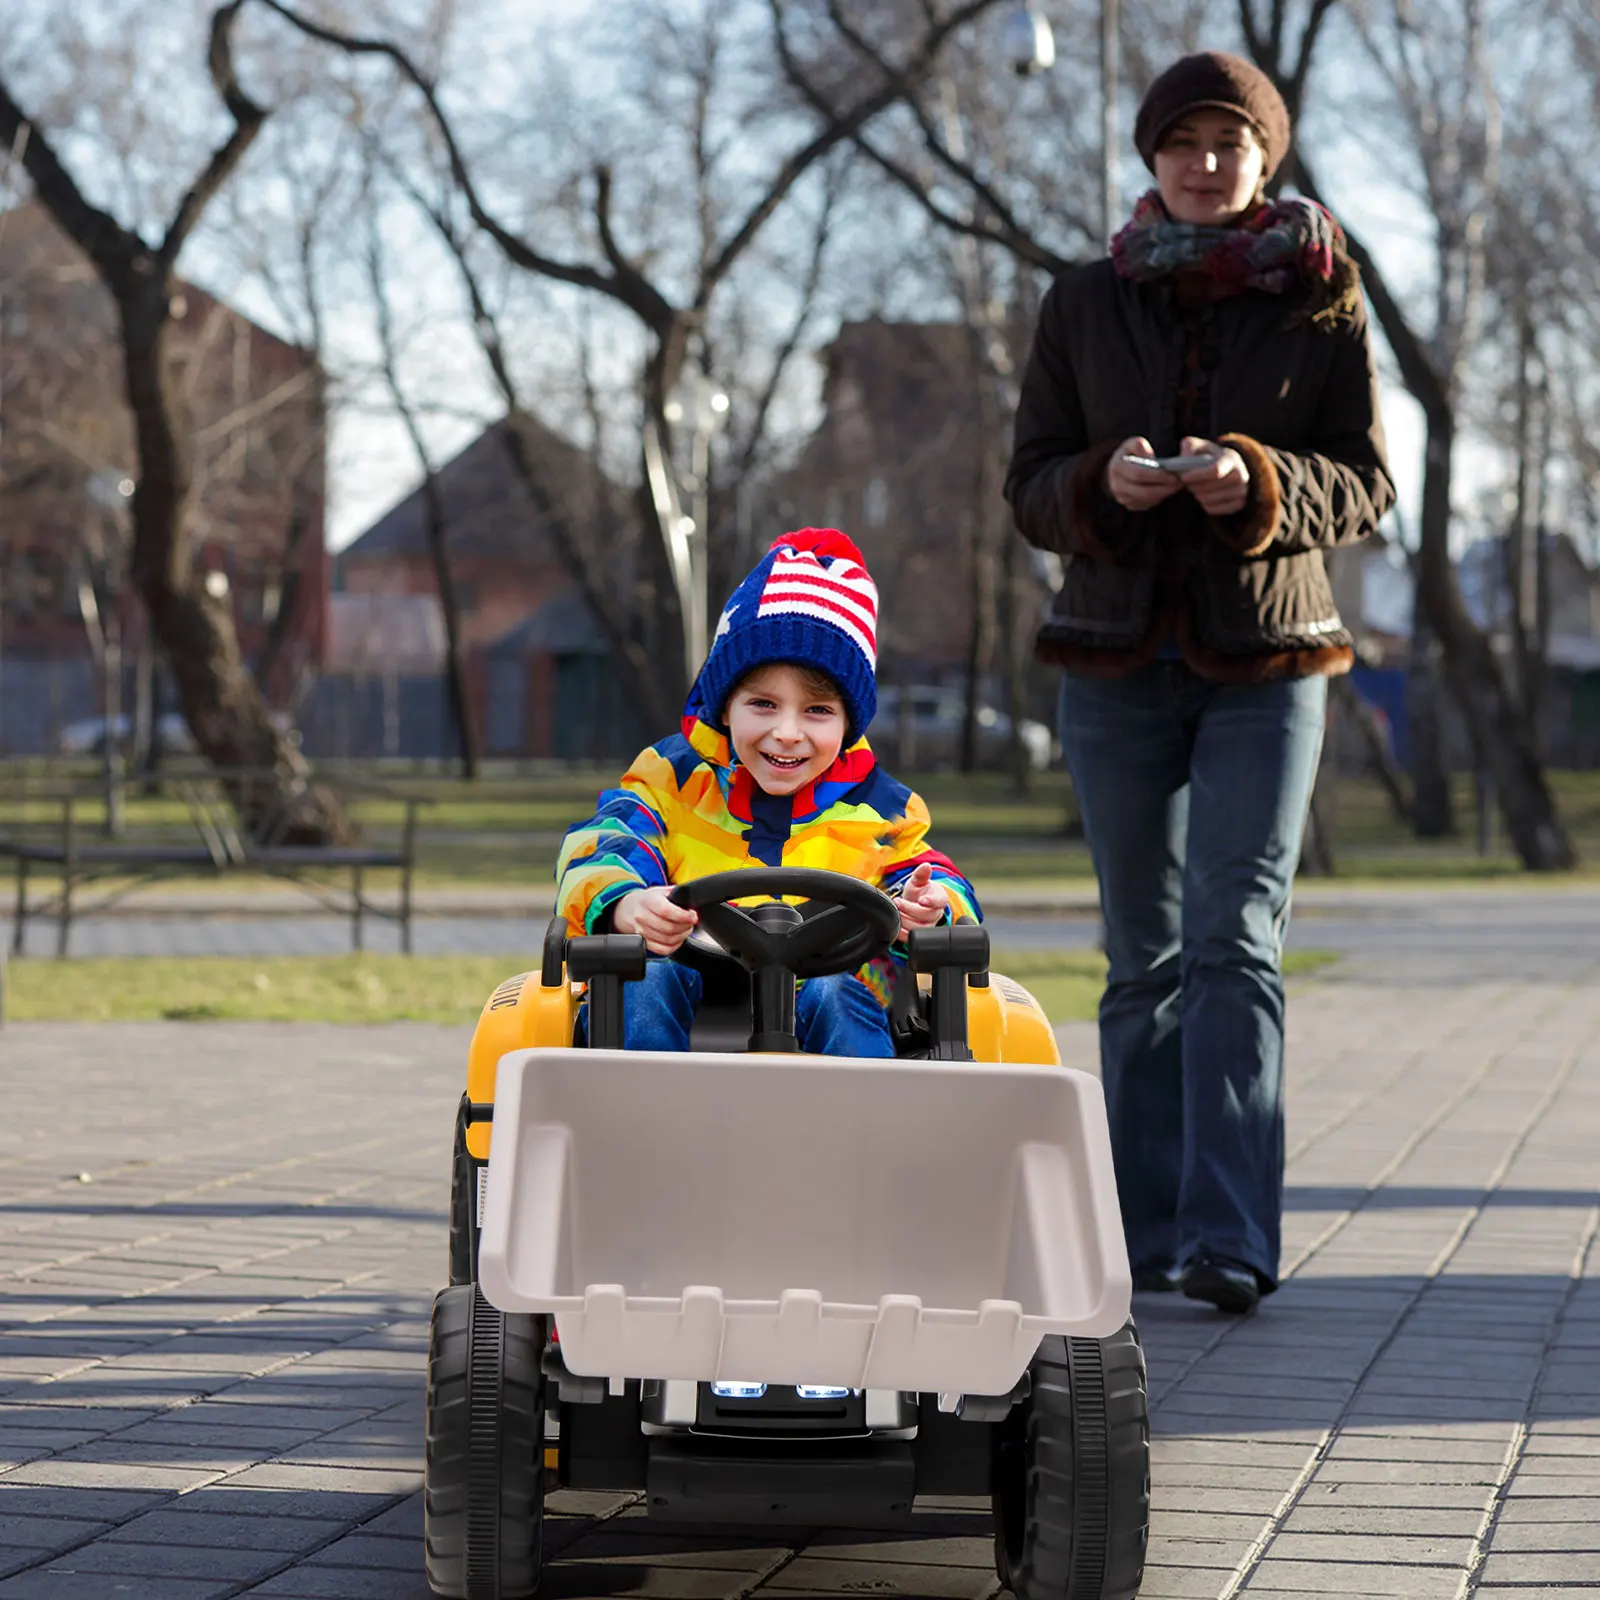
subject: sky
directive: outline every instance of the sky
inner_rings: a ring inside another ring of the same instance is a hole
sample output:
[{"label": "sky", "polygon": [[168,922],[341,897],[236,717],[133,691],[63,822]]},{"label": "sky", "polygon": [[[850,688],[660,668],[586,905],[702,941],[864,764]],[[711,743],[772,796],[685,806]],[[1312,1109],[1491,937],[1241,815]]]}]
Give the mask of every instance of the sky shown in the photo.
[{"label": "sky", "polygon": [[[1428,271],[1428,242],[1415,224],[1415,207],[1409,196],[1384,180],[1368,152],[1355,137],[1333,138],[1318,155],[1331,203],[1377,249],[1387,275],[1401,287],[1418,280]],[[328,538],[335,549],[349,541],[420,480],[414,457],[399,423],[354,410],[340,417],[334,441],[335,475]],[[1399,520],[1409,530],[1418,525],[1425,434],[1420,409],[1404,389],[1377,327],[1374,339],[1385,374],[1381,404],[1399,496]],[[460,397],[489,417],[497,409],[497,398],[470,336],[459,324],[441,325],[434,337],[423,342],[442,372],[449,373]],[[1125,150],[1120,190],[1125,206],[1149,181],[1131,147],[1132,104],[1125,104],[1121,118]],[[474,427],[447,418],[432,423],[429,435],[441,454],[463,447]],[[539,0],[540,21],[577,18],[592,6],[593,0]],[[1464,450],[1458,468],[1458,488],[1468,495],[1484,469],[1474,470],[1474,456]],[[811,382],[807,392],[813,426],[820,417],[820,382]],[[814,345],[826,344],[828,330],[818,331]]]},{"label": "sky", "polygon": [[[449,269],[436,259],[430,268],[402,274],[398,316],[408,330],[408,372],[423,398],[445,397],[449,415],[432,414],[426,421],[429,448],[437,462],[463,446],[501,407],[475,340],[459,317],[444,313],[457,300]],[[328,541],[336,549],[349,542],[419,482],[420,469],[401,424],[370,385],[337,413],[331,442]],[[1357,138],[1318,127],[1320,175],[1333,204],[1378,251],[1386,272],[1402,287],[1427,271],[1427,249],[1410,200],[1393,183]],[[514,105],[525,84],[519,64],[610,0],[462,0],[485,33],[473,59],[472,95],[474,106]],[[1419,410],[1392,376],[1393,364],[1386,361],[1391,377],[1383,389],[1383,410],[1404,520],[1413,529],[1420,489],[1423,436]],[[269,326],[280,320],[260,291],[238,278],[201,236],[183,262],[187,272]],[[328,332],[335,362],[353,369],[370,365],[375,347],[370,321],[352,297],[350,304],[333,303]],[[1121,119],[1125,153],[1121,189],[1125,204],[1142,189],[1146,176],[1131,151],[1132,104],[1123,104]],[[147,0],[58,0],[113,31],[120,13]],[[414,219],[395,222],[395,244],[403,254],[414,243],[423,260],[425,226]],[[814,364],[798,391],[814,422],[819,389]],[[1462,451],[1463,488],[1471,488],[1472,453]],[[603,76],[605,62],[579,59],[582,72]],[[813,347],[825,343],[830,330],[822,325],[812,337]],[[193,32],[179,0],[177,26]],[[571,297],[555,306],[557,320],[574,305]],[[21,0],[0,0],[1,13]],[[1048,0],[1046,9],[1059,9],[1065,0]]]}]

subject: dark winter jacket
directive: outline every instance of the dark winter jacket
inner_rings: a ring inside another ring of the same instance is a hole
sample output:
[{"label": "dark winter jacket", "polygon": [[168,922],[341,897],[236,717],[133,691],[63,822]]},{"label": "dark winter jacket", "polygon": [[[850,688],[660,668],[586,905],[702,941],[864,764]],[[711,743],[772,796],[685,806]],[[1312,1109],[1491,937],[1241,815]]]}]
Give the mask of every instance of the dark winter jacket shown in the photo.
[{"label": "dark winter jacket", "polygon": [[[1253,290],[1214,300],[1197,276],[1141,284],[1118,277],[1107,259],[1062,274],[1044,301],[1022,388],[1006,490],[1019,529],[1033,545],[1064,557],[1064,581],[1037,641],[1039,658],[1101,676],[1119,676],[1150,660],[1172,639],[1195,672],[1219,682],[1348,671],[1352,640],[1335,607],[1321,551],[1368,537],[1393,499],[1364,310],[1332,326],[1295,317],[1298,296]],[[1121,440],[1143,434],[1161,455],[1175,454],[1185,433],[1218,440],[1238,449],[1251,474],[1249,501],[1239,513],[1212,519],[1184,492],[1145,513],[1128,512],[1104,492],[1103,469]]]}]

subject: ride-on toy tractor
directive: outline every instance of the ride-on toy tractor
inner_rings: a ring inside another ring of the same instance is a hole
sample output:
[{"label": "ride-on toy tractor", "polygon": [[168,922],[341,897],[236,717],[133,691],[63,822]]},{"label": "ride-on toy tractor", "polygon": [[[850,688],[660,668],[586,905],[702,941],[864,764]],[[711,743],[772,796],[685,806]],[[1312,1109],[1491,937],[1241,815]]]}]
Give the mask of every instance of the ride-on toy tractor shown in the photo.
[{"label": "ride-on toy tractor", "polygon": [[455,1134],[448,1286],[433,1305],[427,1397],[425,1510],[427,1577],[438,1596],[501,1600],[536,1592],[546,1487],[639,1492],[652,1519],[800,1527],[909,1525],[917,1496],[985,1496],[992,1503],[997,1573],[1021,1600],[1128,1600],[1141,1585],[1149,1505],[1147,1396],[1099,1083],[1063,1066],[1045,1015],[1023,987],[988,970],[988,934],[975,924],[916,931],[893,1014],[895,1060],[802,1055],[795,1037],[796,980],[859,969],[898,935],[896,904],[856,878],[806,869],[752,868],[705,877],[673,891],[701,920],[682,952],[705,980],[688,1054],[623,1050],[625,987],[645,972],[643,940],[618,934],[570,938],[553,922],[539,971],[510,979],[491,994],[476,1029]]}]

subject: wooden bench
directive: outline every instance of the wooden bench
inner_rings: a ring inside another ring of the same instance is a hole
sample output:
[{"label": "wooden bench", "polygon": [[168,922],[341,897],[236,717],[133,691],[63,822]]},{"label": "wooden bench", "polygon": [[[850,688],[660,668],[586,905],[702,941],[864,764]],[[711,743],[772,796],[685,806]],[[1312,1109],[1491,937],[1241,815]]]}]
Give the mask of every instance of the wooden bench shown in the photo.
[{"label": "wooden bench", "polygon": [[[257,873],[294,884],[329,912],[350,918],[352,949],[362,950],[367,917],[398,922],[403,953],[412,953],[411,919],[418,808],[432,801],[370,782],[317,775],[313,781],[346,803],[361,796],[391,800],[404,806],[399,844],[362,843],[321,846],[281,842],[290,821],[287,808],[262,829],[260,838],[245,838],[237,828],[227,787],[266,775],[196,767],[162,773],[157,781],[161,790],[182,801],[188,824],[180,837],[108,836],[87,831],[81,819],[82,806],[91,798],[104,799],[104,786],[85,783],[22,790],[24,812],[42,800],[57,810],[52,824],[0,824],[0,855],[16,861],[12,952],[24,953],[28,919],[53,919],[57,926],[57,957],[68,954],[72,922],[105,912],[141,888],[182,877]],[[399,904],[393,909],[369,899],[364,881],[367,870],[399,871]],[[60,886],[52,893],[30,896],[30,879],[53,878]],[[84,893],[109,884],[99,897],[84,901]]]}]

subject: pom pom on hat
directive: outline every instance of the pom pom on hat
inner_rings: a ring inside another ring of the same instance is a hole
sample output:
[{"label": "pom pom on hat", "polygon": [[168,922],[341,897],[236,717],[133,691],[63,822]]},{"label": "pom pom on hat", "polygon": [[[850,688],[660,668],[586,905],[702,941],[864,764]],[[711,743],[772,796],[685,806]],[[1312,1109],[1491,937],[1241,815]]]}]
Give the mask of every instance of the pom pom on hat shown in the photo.
[{"label": "pom pom on hat", "polygon": [[764,664],[789,663],[822,671],[839,686],[849,726],[847,743],[863,734],[876,711],[876,660],[877,592],[859,548],[838,529],[805,528],[781,535],[729,599],[690,698],[690,711],[721,726],[728,696],[742,677]]}]

